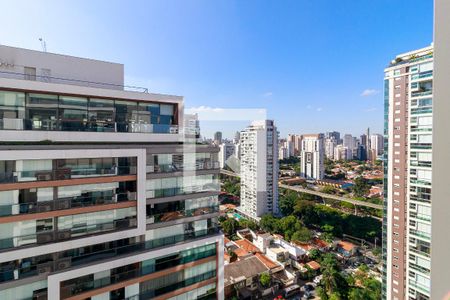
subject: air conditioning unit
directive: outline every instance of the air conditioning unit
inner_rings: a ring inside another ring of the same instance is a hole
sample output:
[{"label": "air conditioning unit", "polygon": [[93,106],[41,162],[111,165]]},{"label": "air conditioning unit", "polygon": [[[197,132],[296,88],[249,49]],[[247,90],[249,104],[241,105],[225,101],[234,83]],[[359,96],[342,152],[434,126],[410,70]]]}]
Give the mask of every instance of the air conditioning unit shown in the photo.
[{"label": "air conditioning unit", "polygon": [[47,201],[45,202],[37,202],[37,212],[47,212],[52,210],[52,206],[53,202]]},{"label": "air conditioning unit", "polygon": [[38,264],[37,268],[38,274],[48,273],[52,272],[52,268],[53,264],[52,262],[46,262],[48,263]]},{"label": "air conditioning unit", "polygon": [[57,239],[59,240],[63,240],[70,239],[71,237],[71,231],[69,230],[65,230],[67,231],[59,231],[57,234]]},{"label": "air conditioning unit", "polygon": [[53,232],[49,232],[45,233],[41,233],[37,234],[37,243],[39,244],[48,243],[53,241]]},{"label": "air conditioning unit", "polygon": [[56,264],[56,268],[57,270],[61,270],[66,269],[71,267],[71,258],[65,258],[63,259],[57,260]]},{"label": "air conditioning unit", "polygon": [[32,299],[35,300],[47,300],[48,298],[48,296],[47,289],[39,289],[41,290],[37,290],[33,291],[33,294]]},{"label": "air conditioning unit", "polygon": [[57,209],[69,209],[70,207],[70,200],[68,199],[61,199],[57,201]]}]

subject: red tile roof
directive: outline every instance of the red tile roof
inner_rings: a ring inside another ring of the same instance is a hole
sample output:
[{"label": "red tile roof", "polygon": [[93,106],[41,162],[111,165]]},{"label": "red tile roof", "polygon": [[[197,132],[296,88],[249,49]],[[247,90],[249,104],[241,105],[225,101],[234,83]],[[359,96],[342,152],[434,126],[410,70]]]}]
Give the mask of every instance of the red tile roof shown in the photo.
[{"label": "red tile roof", "polygon": [[280,266],[271,260],[266,256],[260,253],[256,253],[255,255],[267,268],[272,269],[279,267]]},{"label": "red tile roof", "polygon": [[311,261],[307,263],[307,266],[313,270],[319,270],[321,266],[320,265],[320,264],[315,261]]},{"label": "red tile roof", "polygon": [[339,247],[347,251],[351,251],[357,246],[352,243],[344,241],[339,241],[337,245]]},{"label": "red tile roof", "polygon": [[256,253],[261,252],[258,247],[257,247],[250,242],[250,241],[246,239],[242,239],[234,242],[241,248],[247,251],[247,252]]}]

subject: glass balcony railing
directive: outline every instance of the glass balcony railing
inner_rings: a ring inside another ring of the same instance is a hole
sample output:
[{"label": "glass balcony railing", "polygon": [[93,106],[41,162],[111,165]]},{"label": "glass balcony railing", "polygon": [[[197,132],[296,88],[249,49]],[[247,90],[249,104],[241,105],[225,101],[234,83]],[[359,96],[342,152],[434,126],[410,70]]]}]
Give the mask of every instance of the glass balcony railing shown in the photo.
[{"label": "glass balcony railing", "polygon": [[411,247],[410,246],[409,251],[414,253],[417,254],[424,256],[428,258],[430,258],[430,253],[424,252],[417,249],[413,247]]},{"label": "glass balcony railing", "polygon": [[430,161],[417,161],[411,160],[410,163],[411,166],[426,167],[430,167],[432,166],[432,162]]},{"label": "glass balcony railing", "polygon": [[432,90],[426,90],[428,91],[423,91],[413,92],[411,93],[411,97],[418,97],[427,96],[432,94]]},{"label": "glass balcony railing", "polygon": [[426,221],[431,222],[431,216],[427,215],[414,212],[410,212],[410,217]]},{"label": "glass balcony railing", "polygon": [[67,168],[55,170],[43,170],[23,171],[19,171],[0,173],[0,183],[14,183],[19,182],[40,181],[65,180],[79,178],[92,177],[126,175],[132,175],[136,174],[136,167],[127,167],[100,168]]},{"label": "glass balcony railing", "polygon": [[[126,300],[140,300],[149,299],[160,296],[175,290],[190,286],[196,283],[204,281],[216,277],[216,271],[214,270],[186,279],[182,281],[164,286],[159,288],[148,290],[145,292],[126,298]],[[212,299],[216,299],[215,297]]]},{"label": "glass balcony railing", "polygon": [[215,213],[219,211],[219,205],[210,206],[199,208],[187,210],[181,210],[168,212],[157,214],[147,215],[147,224],[159,223],[166,222],[189,217],[199,216],[207,214]]},{"label": "glass balcony railing", "polygon": [[433,76],[433,71],[426,71],[428,72],[424,72],[416,74],[411,75],[411,80],[414,81],[412,80],[417,80],[425,78],[428,78]]},{"label": "glass balcony railing", "polygon": [[217,226],[213,226],[204,230],[196,231],[191,231],[187,230],[184,234],[177,235],[140,242],[133,242],[126,245],[119,243],[114,247],[100,247],[99,244],[84,251],[69,251],[54,262],[50,256],[43,260],[32,259],[26,260],[22,263],[16,263],[5,265],[0,265],[0,282],[6,282],[34,276],[42,273],[49,272],[58,271],[92,262],[97,262],[114,258],[118,256],[127,255],[174,244],[197,238],[202,238],[206,236],[219,234],[220,232]]},{"label": "glass balcony railing", "polygon": [[219,169],[220,165],[218,161],[206,161],[204,162],[198,162],[195,164],[185,164],[181,163],[177,164],[178,163],[166,164],[162,164],[151,166],[147,166],[147,173],[164,173],[179,172],[185,170],[202,170]]},{"label": "glass balcony railing", "polygon": [[108,204],[112,204],[124,201],[134,201],[137,199],[136,192],[127,192],[105,196],[80,196],[60,198],[52,201],[39,201],[5,205],[0,205],[0,217],[14,215],[35,213],[51,211],[85,207]]},{"label": "glass balcony railing", "polygon": [[419,290],[428,294],[430,293],[430,287],[428,286],[424,286],[426,285],[419,284],[415,281],[411,280],[409,280],[409,285],[413,287],[414,288],[419,289]]},{"label": "glass balcony railing", "polygon": [[411,229],[409,230],[410,234],[415,235],[419,237],[423,238],[427,240],[431,240],[431,235],[428,233],[420,231],[413,229]]},{"label": "glass balcony railing", "polygon": [[130,270],[113,274],[107,277],[97,279],[89,278],[85,280],[80,279],[78,282],[66,285],[62,282],[61,293],[61,297],[65,298],[69,297],[95,289],[122,282],[123,281],[132,279],[157,272],[191,262],[206,258],[211,257],[216,255],[216,248],[211,250],[207,250],[203,252],[196,253],[192,255],[186,256],[181,259],[178,258],[170,260],[165,260],[161,262],[146,266],[143,266]]},{"label": "glass balcony railing", "polygon": [[431,150],[432,148],[432,144],[430,143],[411,143],[411,149],[422,149]]},{"label": "glass balcony railing", "polygon": [[431,182],[423,180],[414,179],[410,179],[410,183],[412,184],[423,185],[427,186],[431,186]]},{"label": "glass balcony railing", "polygon": [[172,197],[172,196],[190,194],[202,192],[213,191],[219,191],[220,189],[220,184],[218,183],[207,183],[209,184],[194,186],[187,187],[169,188],[161,189],[147,190],[146,193],[146,197],[149,198]]},{"label": "glass balcony railing", "polygon": [[84,226],[76,227],[66,230],[48,230],[32,234],[16,236],[9,238],[0,239],[0,250],[15,248],[36,244],[45,244],[63,241],[84,236],[100,233],[129,229],[137,226],[137,220],[135,216],[131,218],[120,219],[112,222],[107,222],[99,224],[95,224]]}]

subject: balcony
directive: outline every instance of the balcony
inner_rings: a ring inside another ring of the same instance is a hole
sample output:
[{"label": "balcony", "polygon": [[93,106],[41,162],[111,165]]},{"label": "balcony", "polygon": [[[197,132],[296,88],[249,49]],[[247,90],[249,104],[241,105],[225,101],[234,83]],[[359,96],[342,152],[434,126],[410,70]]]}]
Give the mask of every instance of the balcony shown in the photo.
[{"label": "balcony", "polygon": [[86,207],[109,204],[112,204],[124,201],[133,201],[137,200],[136,192],[126,192],[124,193],[114,194],[110,196],[88,196],[86,197],[80,196],[60,198],[52,201],[38,201],[7,205],[0,205],[0,217],[15,215],[38,213],[52,211]]},{"label": "balcony", "polygon": [[215,235],[221,233],[217,227],[211,227],[208,229],[195,232],[187,232],[182,235],[163,238],[142,242],[134,242],[126,245],[122,244],[123,240],[115,246],[111,248],[100,247],[101,244],[97,244],[96,247],[90,247],[85,251],[69,251],[63,256],[64,253],[60,253],[60,257],[56,260],[49,259],[46,255],[45,260],[33,259],[26,259],[21,263],[12,262],[8,265],[0,264],[0,282],[6,282],[34,276],[46,272],[58,271],[92,262],[97,262],[115,258],[121,256],[135,254],[161,247],[192,239]]},{"label": "balcony", "polygon": [[130,218],[121,219],[103,223],[76,227],[66,230],[47,230],[33,234],[16,236],[9,238],[0,239],[0,250],[15,248],[31,245],[39,245],[64,241],[93,234],[124,230],[132,228],[137,226],[137,220],[135,216]]},{"label": "balcony", "polygon": [[422,214],[415,212],[410,212],[410,217],[429,222],[431,222],[431,216],[423,214]]},{"label": "balcony", "polygon": [[[168,260],[164,260],[164,258],[156,259],[154,264],[151,265],[135,267],[135,265],[130,266],[133,269],[122,272],[113,273],[109,276],[104,278],[94,279],[92,275],[88,275],[77,279],[77,282],[68,284],[62,283],[61,292],[61,297],[65,298],[69,297],[92,290],[104,287],[132,279],[141,277],[143,276],[179,266],[187,263],[209,258],[216,256],[216,250],[215,248],[211,250],[207,250],[193,254]],[[124,268],[129,267],[125,266]]]},{"label": "balcony", "polygon": [[147,173],[168,173],[186,171],[219,169],[220,165],[218,161],[199,161],[194,164],[175,163],[167,164],[160,164],[151,166],[147,166]]},{"label": "balcony", "polygon": [[220,206],[216,205],[211,206],[199,208],[187,210],[181,210],[166,212],[157,214],[147,215],[147,224],[162,223],[190,217],[199,216],[215,213],[219,212],[219,207]]},{"label": "balcony", "polygon": [[409,233],[416,236],[420,237],[427,240],[431,240],[431,234],[424,232],[413,229],[409,229]]}]

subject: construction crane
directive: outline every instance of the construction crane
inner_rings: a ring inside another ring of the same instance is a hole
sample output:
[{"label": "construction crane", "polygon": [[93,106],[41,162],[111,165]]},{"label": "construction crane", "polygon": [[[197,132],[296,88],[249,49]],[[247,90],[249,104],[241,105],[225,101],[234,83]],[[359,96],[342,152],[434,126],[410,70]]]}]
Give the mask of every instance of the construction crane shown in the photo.
[{"label": "construction crane", "polygon": [[47,52],[46,42],[43,38],[39,38],[39,40],[41,43],[42,50],[43,52]]}]

